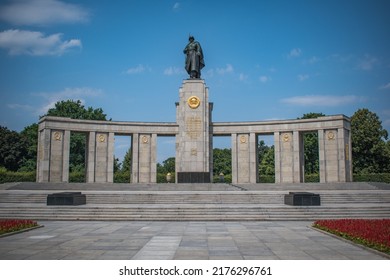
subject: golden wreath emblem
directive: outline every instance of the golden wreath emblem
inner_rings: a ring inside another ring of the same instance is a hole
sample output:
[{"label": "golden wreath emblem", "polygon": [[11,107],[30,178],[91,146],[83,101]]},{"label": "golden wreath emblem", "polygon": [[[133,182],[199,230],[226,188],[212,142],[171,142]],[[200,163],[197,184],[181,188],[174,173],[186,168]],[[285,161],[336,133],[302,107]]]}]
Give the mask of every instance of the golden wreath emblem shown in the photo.
[{"label": "golden wreath emblem", "polygon": [[99,142],[105,142],[105,135],[103,134],[99,134],[98,138]]},{"label": "golden wreath emblem", "polygon": [[147,142],[148,144],[149,140],[147,136],[143,136],[142,139],[142,143],[146,144]]},{"label": "golden wreath emblem", "polygon": [[199,107],[200,106],[200,102],[201,102],[199,98],[200,97],[194,96],[192,96],[188,98],[187,102],[189,106],[191,109],[195,109]]},{"label": "golden wreath emblem", "polygon": [[335,138],[335,133],[333,131],[329,131],[331,132],[328,132],[328,140],[334,140]]},{"label": "golden wreath emblem", "polygon": [[61,139],[61,133],[57,131],[55,132],[54,133],[54,138],[56,141],[60,141]]}]

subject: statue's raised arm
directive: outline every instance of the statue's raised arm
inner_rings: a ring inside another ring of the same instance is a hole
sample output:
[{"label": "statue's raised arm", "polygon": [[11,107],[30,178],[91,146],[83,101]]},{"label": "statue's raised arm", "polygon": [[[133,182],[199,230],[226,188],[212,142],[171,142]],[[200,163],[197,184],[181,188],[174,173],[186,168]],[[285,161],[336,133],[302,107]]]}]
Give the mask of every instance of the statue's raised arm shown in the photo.
[{"label": "statue's raised arm", "polygon": [[193,36],[189,36],[189,42],[185,48],[183,52],[184,52],[186,56],[185,63],[185,68],[191,79],[199,79],[201,76],[201,70],[205,65],[204,61],[203,52],[200,44],[196,41],[195,40]]}]

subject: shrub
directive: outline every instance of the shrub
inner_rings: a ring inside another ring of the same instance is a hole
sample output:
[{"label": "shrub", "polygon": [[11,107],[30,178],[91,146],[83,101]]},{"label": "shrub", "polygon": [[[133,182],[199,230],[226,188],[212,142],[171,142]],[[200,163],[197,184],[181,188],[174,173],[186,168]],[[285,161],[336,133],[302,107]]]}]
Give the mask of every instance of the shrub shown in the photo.
[{"label": "shrub", "polygon": [[372,173],[370,174],[353,174],[353,181],[358,182],[377,182],[390,183],[390,173]]},{"label": "shrub", "polygon": [[5,168],[1,167],[0,167],[0,183],[15,182],[35,182],[36,180],[36,173],[35,171],[25,172],[21,172],[7,171]]},{"label": "shrub", "polygon": [[260,175],[259,178],[259,183],[275,183],[275,175]]},{"label": "shrub", "polygon": [[84,183],[86,181],[85,172],[83,171],[74,171],[69,173],[69,182],[76,183]]},{"label": "shrub", "polygon": [[130,183],[130,171],[119,171],[114,173],[114,183]]},{"label": "shrub", "polygon": [[311,183],[320,182],[320,179],[319,174],[305,174],[305,182],[307,183]]}]

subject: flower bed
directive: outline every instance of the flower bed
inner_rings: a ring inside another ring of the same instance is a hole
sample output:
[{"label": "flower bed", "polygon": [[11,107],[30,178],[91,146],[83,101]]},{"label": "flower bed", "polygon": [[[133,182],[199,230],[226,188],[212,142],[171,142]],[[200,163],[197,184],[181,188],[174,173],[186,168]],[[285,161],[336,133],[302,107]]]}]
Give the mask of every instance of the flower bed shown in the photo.
[{"label": "flower bed", "polygon": [[36,221],[28,220],[22,220],[11,219],[7,220],[0,220],[0,235],[12,232],[20,231],[21,230],[31,228],[38,226],[38,224]]},{"label": "flower bed", "polygon": [[390,254],[390,219],[343,219],[338,220],[321,220],[314,222],[313,227],[320,229],[339,236],[352,241],[388,254]]}]

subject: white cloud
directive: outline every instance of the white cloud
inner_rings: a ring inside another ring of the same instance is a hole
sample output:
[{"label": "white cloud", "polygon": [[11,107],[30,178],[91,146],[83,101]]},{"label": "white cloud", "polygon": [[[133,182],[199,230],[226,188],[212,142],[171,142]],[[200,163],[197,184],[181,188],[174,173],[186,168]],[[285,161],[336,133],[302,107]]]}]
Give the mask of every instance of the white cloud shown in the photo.
[{"label": "white cloud", "polygon": [[269,82],[271,79],[271,77],[267,76],[260,76],[259,78],[260,82],[265,83]]},{"label": "white cloud", "polygon": [[306,96],[298,96],[287,98],[280,100],[284,103],[292,105],[307,106],[339,106],[341,105],[354,103],[363,101],[363,98],[353,95],[338,96],[322,95],[308,95]]},{"label": "white cloud", "polygon": [[0,48],[7,49],[10,55],[29,55],[36,56],[57,55],[61,55],[71,49],[77,48],[81,48],[82,44],[80,40],[76,39],[72,39],[67,41],[62,41],[62,34],[58,33],[47,36],[43,33],[39,32],[20,30],[16,29],[17,30],[7,30],[0,33]]},{"label": "white cloud", "polygon": [[7,5],[3,5],[0,9],[0,19],[9,23],[16,25],[45,25],[55,23],[71,23],[88,21],[89,17],[89,12],[84,8],[79,5],[66,3],[56,0],[21,0],[17,1],[13,1]]},{"label": "white cloud", "polygon": [[302,52],[300,48],[295,48],[291,50],[288,56],[289,58],[298,57],[300,56]]},{"label": "white cloud", "polygon": [[17,104],[13,103],[15,104],[7,104],[7,107],[11,109],[26,111],[32,111],[34,109],[33,106],[29,105],[21,104]]},{"label": "white cloud", "polygon": [[299,81],[303,81],[309,79],[309,75],[307,74],[302,74],[298,75],[298,77]]},{"label": "white cloud", "polygon": [[315,56],[311,57],[308,61],[307,59],[307,63],[312,64],[314,64],[320,61],[321,59]]},{"label": "white cloud", "polygon": [[144,71],[149,70],[150,72],[150,68],[146,67],[141,64],[138,65],[138,66],[131,68],[130,67],[127,71],[126,69],[126,73],[131,75],[132,74],[136,74],[146,72]]},{"label": "white cloud", "polygon": [[246,75],[242,73],[240,73],[239,76],[239,80],[242,81],[247,81],[248,79],[248,75]]},{"label": "white cloud", "polygon": [[103,91],[99,89],[95,89],[87,87],[83,87],[79,88],[65,88],[64,90],[57,92],[45,92],[34,94],[36,96],[43,97],[44,101],[42,106],[38,109],[37,113],[40,115],[46,114],[49,109],[54,107],[55,103],[59,101],[66,100],[80,100],[84,105],[85,101],[85,98],[91,97],[95,97],[103,95]]},{"label": "white cloud", "polygon": [[233,73],[234,71],[233,66],[231,64],[227,64],[225,68],[217,68],[216,71],[218,74],[223,75],[229,73]]},{"label": "white cloud", "polygon": [[373,69],[374,66],[378,63],[378,59],[377,58],[367,54],[362,58],[361,58],[359,62],[357,68],[363,70],[368,71]]},{"label": "white cloud", "polygon": [[390,89],[390,83],[385,84],[387,85],[383,85],[378,89],[385,90]]},{"label": "white cloud", "polygon": [[176,11],[180,9],[180,3],[178,2],[176,2],[173,7],[173,10]]},{"label": "white cloud", "polygon": [[180,69],[182,68],[174,67],[169,67],[164,70],[164,75],[168,75],[169,76],[173,75],[182,74],[184,73],[184,70]]}]

